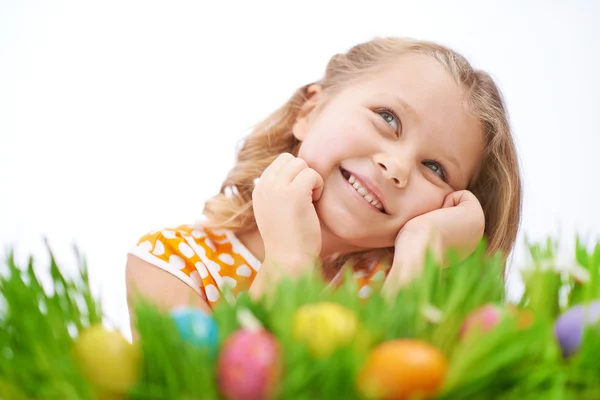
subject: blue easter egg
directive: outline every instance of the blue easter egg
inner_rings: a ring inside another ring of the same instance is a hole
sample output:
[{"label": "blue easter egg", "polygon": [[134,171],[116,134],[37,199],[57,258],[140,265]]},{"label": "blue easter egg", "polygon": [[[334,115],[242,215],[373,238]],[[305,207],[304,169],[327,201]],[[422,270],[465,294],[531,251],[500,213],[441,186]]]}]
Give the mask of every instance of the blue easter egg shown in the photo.
[{"label": "blue easter egg", "polygon": [[578,305],[570,309],[559,317],[555,325],[555,335],[561,347],[564,356],[568,357],[577,351],[581,344],[584,328],[588,325],[597,323],[600,319],[600,301],[595,301],[588,305]]},{"label": "blue easter egg", "polygon": [[218,339],[218,327],[214,319],[209,315],[199,309],[188,307],[181,307],[173,310],[171,315],[183,340],[199,348],[207,348],[211,354],[215,355]]}]

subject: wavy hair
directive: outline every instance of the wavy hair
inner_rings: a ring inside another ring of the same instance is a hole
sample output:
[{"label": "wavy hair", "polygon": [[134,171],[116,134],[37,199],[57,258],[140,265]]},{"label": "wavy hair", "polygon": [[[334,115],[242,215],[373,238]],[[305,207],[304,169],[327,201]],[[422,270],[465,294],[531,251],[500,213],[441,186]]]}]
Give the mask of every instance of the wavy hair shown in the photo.
[{"label": "wavy hair", "polygon": [[[354,46],[347,53],[334,55],[328,63],[324,77],[318,82],[323,88],[323,94],[330,94],[406,54],[419,54],[433,58],[448,71],[462,90],[466,108],[479,122],[484,135],[485,144],[482,164],[476,178],[467,188],[475,194],[483,208],[486,223],[484,235],[489,253],[502,252],[506,258],[515,244],[521,213],[522,191],[518,159],[509,124],[508,116],[501,92],[489,74],[473,68],[463,56],[444,46],[432,42],[392,37],[380,38]],[[258,124],[244,140],[238,152],[235,166],[230,170],[223,183],[220,192],[205,203],[204,212],[209,226],[229,229],[235,232],[241,232],[256,228],[252,204],[252,193],[255,181],[275,158],[284,151],[297,155],[300,143],[291,132],[299,111],[307,98],[308,84],[298,89],[284,105]],[[349,261],[356,265],[365,265],[375,259],[393,256],[393,248],[370,250],[343,256],[324,262],[330,266]]]}]

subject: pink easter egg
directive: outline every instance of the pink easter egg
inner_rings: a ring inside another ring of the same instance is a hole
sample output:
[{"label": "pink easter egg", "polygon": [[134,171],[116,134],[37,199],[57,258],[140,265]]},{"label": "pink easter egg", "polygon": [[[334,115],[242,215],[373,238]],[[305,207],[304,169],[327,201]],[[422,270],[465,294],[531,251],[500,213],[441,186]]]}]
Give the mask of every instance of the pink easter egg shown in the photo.
[{"label": "pink easter egg", "polygon": [[227,338],[223,345],[217,361],[217,376],[219,388],[223,396],[229,400],[264,400],[272,398],[279,380],[281,371],[280,348],[279,344],[274,336],[266,330],[262,329],[256,331],[245,329],[240,329]]}]

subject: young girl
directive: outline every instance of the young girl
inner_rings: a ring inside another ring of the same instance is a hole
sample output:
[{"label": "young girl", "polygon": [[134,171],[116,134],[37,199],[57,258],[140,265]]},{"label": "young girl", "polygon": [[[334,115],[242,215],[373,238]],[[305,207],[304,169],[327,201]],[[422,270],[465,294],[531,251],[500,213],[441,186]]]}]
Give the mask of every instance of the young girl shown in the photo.
[{"label": "young girl", "polygon": [[490,252],[509,253],[515,241],[520,216],[521,188],[517,157],[501,94],[488,73],[474,70],[460,54],[435,43],[387,37],[358,45],[346,53],[332,57],[322,80],[300,88],[285,105],[259,124],[245,140],[235,165],[226,178],[219,193],[205,203],[206,222],[152,232],[142,237],[131,251],[127,264],[128,292],[140,294],[167,308],[190,303],[207,311],[221,299],[226,284],[233,289],[233,295],[249,290],[251,295],[261,295],[284,276],[298,277],[311,268],[320,268],[325,279],[332,280],[347,261],[354,266],[360,289],[358,296],[366,297],[377,288],[392,294],[419,272],[428,247],[440,256],[452,247],[468,256],[484,236]]}]

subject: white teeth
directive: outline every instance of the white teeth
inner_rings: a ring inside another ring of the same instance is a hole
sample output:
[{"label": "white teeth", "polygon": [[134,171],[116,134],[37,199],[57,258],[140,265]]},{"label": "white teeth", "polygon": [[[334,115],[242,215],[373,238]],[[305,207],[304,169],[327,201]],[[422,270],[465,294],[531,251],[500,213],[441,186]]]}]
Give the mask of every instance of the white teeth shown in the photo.
[{"label": "white teeth", "polygon": [[371,194],[368,194],[368,191],[360,185],[358,181],[354,176],[350,175],[348,179],[348,181],[366,201],[370,203],[378,209],[382,211],[383,207],[377,200],[375,200]]}]

